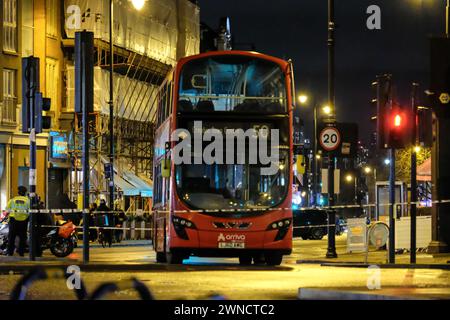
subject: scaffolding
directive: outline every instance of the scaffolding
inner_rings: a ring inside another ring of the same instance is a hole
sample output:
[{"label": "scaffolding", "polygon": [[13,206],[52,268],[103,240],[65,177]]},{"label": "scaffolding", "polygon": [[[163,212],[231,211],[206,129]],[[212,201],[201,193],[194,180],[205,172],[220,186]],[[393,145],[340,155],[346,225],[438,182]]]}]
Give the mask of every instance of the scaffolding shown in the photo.
[{"label": "scaffolding", "polygon": [[[114,169],[119,177],[125,172],[130,172],[151,184],[152,176],[154,122],[156,118],[157,96],[159,87],[178,59],[182,57],[199,53],[200,44],[199,9],[196,4],[186,0],[155,0],[138,12],[126,1],[114,1],[114,32],[113,36],[114,48],[113,64],[114,68],[114,136],[115,152]],[[63,77],[65,92],[60,121],[61,127],[71,133],[69,153],[72,161],[71,188],[72,199],[76,199],[81,190],[79,171],[81,167],[81,119],[74,111],[74,37],[77,30],[88,30],[94,32],[94,111],[90,116],[89,126],[90,136],[90,153],[91,199],[97,198],[101,194],[108,195],[103,166],[109,155],[109,76],[110,51],[109,46],[109,18],[107,14],[110,4],[108,0],[95,1],[87,0],[64,0],[65,21],[73,21],[64,25],[65,37],[62,41],[65,58],[65,72]],[[75,18],[76,14],[73,7],[78,7],[83,16],[78,22]],[[137,206],[134,198],[130,206],[137,207],[149,207],[148,203]],[[80,24],[74,29],[68,25],[76,25],[75,21]]]},{"label": "scaffolding", "polygon": [[[157,109],[156,96],[160,85],[172,67],[143,55],[123,48],[115,48],[113,61],[115,73],[114,128],[115,154],[115,169],[119,176],[124,172],[129,171],[148,181],[152,181],[153,146],[154,124]],[[101,194],[108,194],[102,159],[107,159],[109,154],[109,116],[104,109],[107,104],[106,97],[109,93],[106,79],[109,75],[109,45],[100,39],[94,39],[95,65],[94,111],[89,117],[90,146],[91,198],[96,199]],[[81,116],[73,111],[72,91],[74,91],[74,66],[68,61],[65,77],[67,91],[65,108],[63,108],[63,115],[62,123],[66,122],[66,128],[71,131],[71,144],[70,153],[73,172],[71,182],[72,199],[76,199],[81,191],[81,178],[78,172],[81,168],[81,157],[82,129]],[[66,38],[63,42],[68,58],[73,52],[73,41]],[[142,205],[137,205],[137,199],[132,199],[130,205],[135,208],[144,207],[149,208],[148,201],[143,201]]]}]

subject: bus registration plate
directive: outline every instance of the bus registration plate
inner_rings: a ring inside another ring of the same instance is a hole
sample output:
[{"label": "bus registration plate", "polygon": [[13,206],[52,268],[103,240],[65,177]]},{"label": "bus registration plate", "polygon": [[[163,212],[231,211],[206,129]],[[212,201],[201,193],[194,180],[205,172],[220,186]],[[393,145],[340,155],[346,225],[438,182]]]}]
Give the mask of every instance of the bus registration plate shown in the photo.
[{"label": "bus registration plate", "polygon": [[218,248],[221,249],[245,249],[245,243],[243,242],[219,242],[218,244]]}]

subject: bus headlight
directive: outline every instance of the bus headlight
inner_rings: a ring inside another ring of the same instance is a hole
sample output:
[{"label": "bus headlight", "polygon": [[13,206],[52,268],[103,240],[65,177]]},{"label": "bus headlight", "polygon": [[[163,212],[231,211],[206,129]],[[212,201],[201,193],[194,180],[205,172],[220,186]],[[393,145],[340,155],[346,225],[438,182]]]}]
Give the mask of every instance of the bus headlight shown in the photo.
[{"label": "bus headlight", "polygon": [[189,238],[187,234],[186,229],[196,229],[196,227],[194,223],[186,219],[181,218],[179,217],[173,216],[172,218],[172,222],[176,233],[178,237],[185,240],[189,240]]},{"label": "bus headlight", "polygon": [[268,231],[273,230],[278,230],[278,231],[274,239],[274,241],[278,241],[284,239],[291,225],[292,221],[291,219],[284,219],[282,220],[276,221],[270,224],[266,230]]}]

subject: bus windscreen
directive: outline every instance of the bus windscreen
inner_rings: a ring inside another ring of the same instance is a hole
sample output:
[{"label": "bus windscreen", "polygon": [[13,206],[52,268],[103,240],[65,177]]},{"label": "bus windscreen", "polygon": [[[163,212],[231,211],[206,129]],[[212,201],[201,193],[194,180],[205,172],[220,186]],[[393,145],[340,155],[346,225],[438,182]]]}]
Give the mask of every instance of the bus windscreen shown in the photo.
[{"label": "bus windscreen", "polygon": [[285,76],[280,66],[271,61],[251,57],[230,55],[228,56],[215,56],[191,61],[186,63],[181,70],[179,86],[179,95],[177,108],[178,112],[221,112],[266,113],[286,113],[287,107]]}]

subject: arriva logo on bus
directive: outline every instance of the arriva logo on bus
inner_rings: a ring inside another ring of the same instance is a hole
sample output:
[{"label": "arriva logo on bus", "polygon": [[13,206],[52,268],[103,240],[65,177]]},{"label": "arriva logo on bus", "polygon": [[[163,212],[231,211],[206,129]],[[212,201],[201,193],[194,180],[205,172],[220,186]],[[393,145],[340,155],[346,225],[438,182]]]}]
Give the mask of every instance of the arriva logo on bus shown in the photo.
[{"label": "arriva logo on bus", "polygon": [[229,241],[245,241],[246,239],[246,238],[245,234],[229,234],[225,235],[222,233],[220,233],[217,240],[218,242]]},{"label": "arriva logo on bus", "polygon": [[[285,165],[284,161],[288,161],[288,159],[284,159],[280,162],[279,130],[263,127],[257,130],[252,128],[246,130],[240,129],[227,129],[224,131],[213,128],[203,130],[202,121],[195,121],[193,129],[193,140],[190,132],[186,129],[176,129],[171,135],[171,141],[177,143],[172,152],[172,155],[175,165],[186,164],[205,164],[209,165],[214,164],[256,164],[261,165],[261,175],[273,175],[277,173],[280,167]],[[246,141],[248,141],[248,150],[246,153]],[[211,142],[204,148],[204,142]],[[226,147],[224,153],[224,142]]]}]

